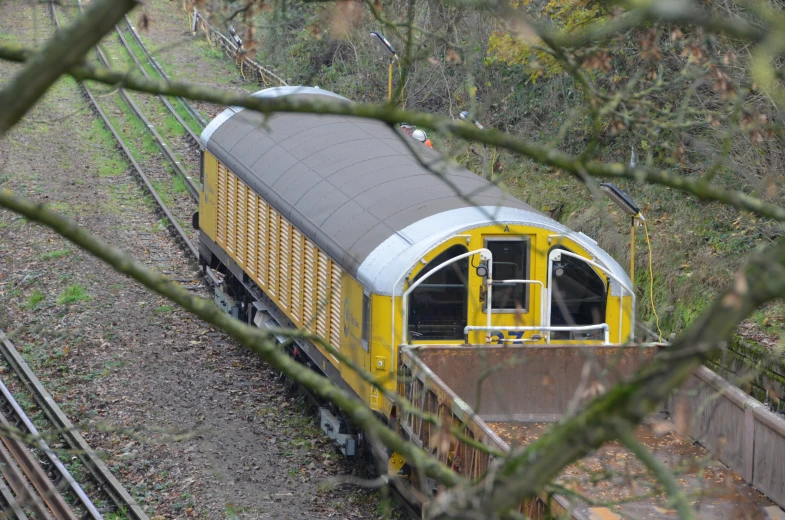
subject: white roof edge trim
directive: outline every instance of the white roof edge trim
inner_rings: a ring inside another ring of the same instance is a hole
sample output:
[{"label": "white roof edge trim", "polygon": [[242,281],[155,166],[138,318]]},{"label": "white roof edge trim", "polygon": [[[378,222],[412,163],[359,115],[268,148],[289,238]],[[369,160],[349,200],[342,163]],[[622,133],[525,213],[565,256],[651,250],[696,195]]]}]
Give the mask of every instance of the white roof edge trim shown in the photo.
[{"label": "white roof edge trim", "polygon": [[[304,94],[311,95],[320,95],[351,102],[349,99],[329,91],[314,87],[300,86],[283,86],[264,89],[251,94],[252,97],[261,98],[272,98],[290,95]],[[200,136],[202,151],[206,148],[211,136],[220,126],[234,115],[244,110],[245,107],[233,106],[226,109],[217,116],[205,127]]]},{"label": "white roof edge trim", "polygon": [[290,95],[302,94],[313,95],[321,95],[346,101],[350,101],[350,100],[333,92],[316,87],[300,86],[282,86],[280,87],[272,87],[258,91],[252,94],[252,97],[263,98],[272,98]]},{"label": "white roof edge trim", "polygon": [[241,107],[230,107],[227,108],[209,122],[200,135],[200,142],[202,150],[206,149],[209,140],[213,133],[225,122],[242,109]]},{"label": "white roof edge trim", "polygon": [[[408,275],[420,259],[437,246],[456,235],[468,230],[495,224],[524,225],[546,229],[570,239],[594,256],[597,262],[629,286],[629,277],[622,267],[592,239],[581,233],[573,231],[554,220],[536,212],[516,208],[489,206],[453,209],[434,215],[412,224],[392,235],[378,246],[364,259],[357,271],[357,279],[366,287],[376,294],[390,296],[393,292],[393,286],[402,274]],[[611,281],[611,295],[618,296],[622,294],[622,290],[618,283]],[[403,281],[395,289],[395,294],[400,295],[403,291]],[[411,244],[402,239],[401,234],[411,240]],[[489,213],[494,219],[488,218]]]}]

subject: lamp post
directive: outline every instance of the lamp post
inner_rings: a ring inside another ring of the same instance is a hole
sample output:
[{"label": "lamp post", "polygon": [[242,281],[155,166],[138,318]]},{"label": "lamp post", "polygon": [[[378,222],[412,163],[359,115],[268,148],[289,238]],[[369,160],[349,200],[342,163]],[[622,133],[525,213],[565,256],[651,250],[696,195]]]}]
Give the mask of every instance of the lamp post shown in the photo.
[{"label": "lamp post", "polygon": [[388,40],[379,32],[374,31],[370,33],[371,38],[382,50],[387,55],[389,55],[388,72],[388,87],[387,100],[392,101],[392,85],[393,65],[393,61],[399,59],[394,48]]},{"label": "lamp post", "polygon": [[[468,111],[462,111],[459,115],[460,119],[467,122],[473,122],[474,125],[481,130],[485,130],[484,129],[483,125],[476,120],[471,121],[470,115]],[[486,175],[487,165],[487,144],[483,143],[484,147],[483,160],[483,178],[491,179],[492,175]]]},{"label": "lamp post", "polygon": [[635,250],[635,229],[636,221],[644,222],[645,219],[639,208],[631,198],[612,183],[604,182],[600,184],[600,190],[604,192],[623,212],[631,217],[631,249],[630,272],[630,278],[634,287],[634,272],[635,264],[634,260]]}]

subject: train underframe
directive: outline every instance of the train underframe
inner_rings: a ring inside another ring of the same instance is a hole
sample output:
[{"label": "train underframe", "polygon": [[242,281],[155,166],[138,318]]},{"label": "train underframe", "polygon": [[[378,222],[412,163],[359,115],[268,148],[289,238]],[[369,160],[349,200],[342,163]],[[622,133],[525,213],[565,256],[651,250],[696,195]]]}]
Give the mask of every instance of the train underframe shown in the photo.
[{"label": "train underframe", "polygon": [[[200,266],[204,269],[209,268],[224,279],[214,287],[214,302],[224,311],[247,324],[261,328],[297,328],[265,293],[219,245],[203,235],[199,242]],[[351,423],[344,413],[331,403],[320,399],[309,391],[304,390],[311,405],[317,409],[321,430],[335,442],[338,449],[345,456],[355,458],[377,475],[386,474],[391,453],[374,453],[365,433]],[[326,377],[345,390],[360,399],[343,379],[340,373],[312,343],[305,339],[277,336],[277,340],[290,356],[306,368]],[[378,413],[379,419],[386,423],[389,419]]]}]

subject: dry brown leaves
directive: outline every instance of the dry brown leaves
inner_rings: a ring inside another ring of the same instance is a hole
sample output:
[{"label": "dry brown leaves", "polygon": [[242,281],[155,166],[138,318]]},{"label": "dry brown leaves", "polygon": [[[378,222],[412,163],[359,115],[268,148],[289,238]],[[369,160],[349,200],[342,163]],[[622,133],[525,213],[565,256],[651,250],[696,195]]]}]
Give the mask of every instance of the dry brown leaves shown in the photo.
[{"label": "dry brown leaves", "polygon": [[344,39],[348,37],[352,28],[356,27],[362,22],[363,12],[362,6],[359,2],[352,0],[342,0],[333,4],[330,10],[329,20],[331,36],[337,39]]}]

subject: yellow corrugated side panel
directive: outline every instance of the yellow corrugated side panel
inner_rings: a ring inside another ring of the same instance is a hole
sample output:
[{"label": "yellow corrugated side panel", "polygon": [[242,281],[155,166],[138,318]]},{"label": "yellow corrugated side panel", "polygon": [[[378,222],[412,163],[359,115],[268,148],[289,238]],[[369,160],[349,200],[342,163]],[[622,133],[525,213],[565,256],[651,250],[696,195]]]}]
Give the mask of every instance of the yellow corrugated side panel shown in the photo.
[{"label": "yellow corrugated side panel", "polygon": [[269,208],[268,243],[268,294],[272,297],[277,299],[279,284],[278,286],[279,242],[280,238],[279,231],[279,213],[271,207]]},{"label": "yellow corrugated side panel", "polygon": [[309,239],[305,238],[304,243],[303,266],[303,322],[302,326],[311,331],[315,330],[314,316],[316,304],[316,288],[315,281],[317,249]]},{"label": "yellow corrugated side panel", "polygon": [[329,341],[330,320],[330,298],[331,278],[330,259],[321,250],[317,250],[317,279],[316,284],[317,288],[316,309],[316,333],[324,339]]},{"label": "yellow corrugated side panel", "polygon": [[258,215],[257,210],[259,197],[251,190],[248,188],[247,193],[246,241],[247,239],[246,250],[246,256],[245,263],[247,271],[251,277],[256,278],[257,272],[257,223]]},{"label": "yellow corrugated side panel", "polygon": [[295,322],[298,326],[302,326],[303,318],[302,314],[303,302],[303,235],[297,229],[293,227],[292,232],[291,265],[291,314]]},{"label": "yellow corrugated side panel", "polygon": [[217,229],[217,207],[218,185],[218,162],[215,156],[208,151],[204,151],[203,162],[203,187],[200,193],[199,214],[199,228],[207,235],[216,241]]},{"label": "yellow corrugated side panel", "polygon": [[337,263],[331,261],[331,276],[330,299],[330,335],[329,340],[334,348],[339,349],[341,345],[341,321],[342,317],[341,313],[342,303],[342,270]]},{"label": "yellow corrugated side panel", "polygon": [[280,217],[280,236],[279,277],[279,295],[278,299],[281,307],[284,311],[289,311],[290,307],[291,292],[290,290],[291,282],[290,275],[291,253],[291,233],[292,225],[284,218]]},{"label": "yellow corrugated side panel", "polygon": [[225,249],[234,257],[236,249],[236,222],[237,202],[236,198],[237,182],[235,175],[230,172],[228,174],[227,191],[227,217],[226,240],[226,244]]},{"label": "yellow corrugated side panel", "polygon": [[245,267],[246,258],[247,224],[247,186],[241,181],[236,178],[237,190],[236,198],[237,202],[236,221],[236,261],[241,267]]},{"label": "yellow corrugated side panel", "polygon": [[218,167],[218,183],[217,206],[217,225],[216,240],[221,246],[226,247],[227,206],[227,194],[228,172],[226,166],[219,162]]},{"label": "yellow corrugated side panel", "polygon": [[268,285],[268,236],[269,214],[269,205],[259,197],[257,203],[257,229],[256,233],[257,241],[257,282],[263,288],[267,289]]}]

